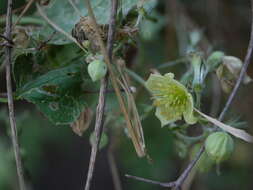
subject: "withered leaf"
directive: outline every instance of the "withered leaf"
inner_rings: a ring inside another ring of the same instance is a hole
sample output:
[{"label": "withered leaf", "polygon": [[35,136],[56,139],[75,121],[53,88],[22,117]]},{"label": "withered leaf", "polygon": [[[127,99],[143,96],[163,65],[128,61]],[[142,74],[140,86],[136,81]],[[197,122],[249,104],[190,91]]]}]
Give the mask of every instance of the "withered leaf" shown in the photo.
[{"label": "withered leaf", "polygon": [[78,119],[73,123],[72,122],[71,127],[73,131],[73,132],[80,136],[82,136],[82,135],[88,128],[92,120],[93,114],[93,110],[90,108],[86,108],[80,115]]}]

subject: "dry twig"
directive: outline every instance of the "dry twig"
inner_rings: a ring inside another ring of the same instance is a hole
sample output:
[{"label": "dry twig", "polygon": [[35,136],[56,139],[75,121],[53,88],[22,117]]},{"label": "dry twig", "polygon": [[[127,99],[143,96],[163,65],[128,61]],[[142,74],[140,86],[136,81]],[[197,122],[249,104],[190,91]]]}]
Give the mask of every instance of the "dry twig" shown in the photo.
[{"label": "dry twig", "polygon": [[[96,115],[96,120],[94,132],[95,134],[95,142],[96,143],[92,144],[92,148],[90,158],[89,167],[86,181],[85,190],[89,190],[94,171],[97,152],[98,151],[99,143],[101,138],[101,134],[103,130],[104,120],[104,116],[106,101],[106,94],[108,83],[108,75],[106,75],[101,81],[100,91],[99,98]],[[108,56],[110,63],[112,60],[112,52],[114,40],[114,35],[116,27],[116,20],[118,1],[116,0],[112,0],[111,3],[111,13],[110,18],[108,35],[107,44],[107,50]],[[90,1],[86,1],[87,6],[90,11],[91,9],[89,2]]]},{"label": "dry twig", "polygon": [[[25,187],[24,174],[21,160],[19,144],[18,143],[17,130],[15,118],[13,100],[12,88],[11,77],[11,71],[12,53],[12,49],[10,46],[6,46],[5,49],[5,57],[6,75],[6,79],[7,91],[8,101],[9,115],[11,130],[11,136],[14,152],[16,164],[17,173],[18,177],[19,185],[20,190],[25,190]],[[8,0],[7,10],[6,25],[5,35],[8,40],[12,41],[12,8],[13,4],[12,0]]]}]

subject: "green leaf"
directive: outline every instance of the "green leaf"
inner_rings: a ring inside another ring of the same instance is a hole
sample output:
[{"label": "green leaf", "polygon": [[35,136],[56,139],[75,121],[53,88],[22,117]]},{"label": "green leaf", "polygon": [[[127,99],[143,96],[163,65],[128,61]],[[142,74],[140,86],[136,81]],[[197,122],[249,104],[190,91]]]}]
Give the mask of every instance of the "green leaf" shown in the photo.
[{"label": "green leaf", "polygon": [[[77,11],[72,7],[68,0],[51,0],[47,6],[42,6],[45,8],[45,12],[50,20],[65,31],[71,34],[71,31],[74,27],[76,23],[80,20],[80,16],[87,16],[87,10],[84,5],[84,1],[79,1],[75,5],[83,15],[79,15]],[[110,1],[100,0],[92,0],[91,2],[94,13],[99,24],[108,24],[109,20],[110,12]],[[135,6],[138,2],[138,0],[125,0],[121,2],[123,16],[125,17],[129,10]],[[52,40],[48,43],[55,44],[66,44],[71,42],[67,38],[61,34],[59,34],[54,36]],[[44,36],[45,38],[51,34],[53,30],[48,24],[43,25],[43,30],[40,29],[33,34],[39,36]]]},{"label": "green leaf", "polygon": [[85,69],[83,64],[73,64],[69,66],[59,69],[53,70],[43,75],[36,78],[36,79],[26,83],[26,84],[19,88],[17,90],[16,94],[18,98],[23,98],[37,105],[38,109],[47,116],[50,121],[57,125],[60,124],[68,124],[74,122],[78,117],[83,110],[85,106],[85,102],[82,91],[83,79],[81,71]]},{"label": "green leaf", "polygon": [[83,57],[82,53],[76,45],[73,43],[66,45],[49,45],[45,50],[37,51],[22,51],[16,52],[14,62],[13,72],[15,81],[18,88],[21,87],[28,82],[35,79],[39,76],[44,74],[51,70],[58,69],[67,66],[71,64],[76,63]]},{"label": "green leaf", "polygon": [[8,99],[6,98],[1,98],[0,96],[0,102],[3,103],[8,103]]},{"label": "green leaf", "polygon": [[26,54],[18,55],[16,59],[15,58],[15,63],[13,69],[14,78],[16,83],[17,87],[20,87],[30,80],[34,79],[33,78],[32,75],[36,73],[33,72],[33,65],[34,61],[33,57],[34,57],[32,53],[30,53]]}]

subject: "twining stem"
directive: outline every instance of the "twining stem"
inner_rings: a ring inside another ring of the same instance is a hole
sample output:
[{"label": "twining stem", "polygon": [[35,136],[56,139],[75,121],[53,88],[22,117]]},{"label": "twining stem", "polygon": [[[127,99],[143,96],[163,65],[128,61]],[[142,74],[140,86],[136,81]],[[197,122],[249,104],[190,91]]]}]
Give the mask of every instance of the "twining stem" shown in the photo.
[{"label": "twining stem", "polygon": [[[95,142],[92,146],[89,165],[86,182],[85,186],[85,190],[89,190],[94,171],[97,153],[98,151],[99,143],[101,139],[101,135],[103,130],[106,101],[106,93],[108,85],[108,75],[109,77],[108,73],[101,81],[99,100],[97,108],[96,117],[95,130],[94,128],[95,138]],[[116,17],[117,13],[118,1],[116,0],[111,0],[111,12],[109,24],[108,38],[107,41],[107,48],[108,58],[111,63],[113,54],[112,53],[114,40],[114,36],[116,27]],[[86,4],[88,4],[87,7],[89,7],[89,3],[87,0]]]},{"label": "twining stem", "polygon": [[100,139],[101,141],[101,135],[103,130],[104,120],[104,115],[106,99],[106,91],[108,84],[108,77],[106,76],[101,80],[101,84],[99,97],[99,101],[97,107],[96,116],[96,120],[94,132],[95,136],[95,141],[92,145],[92,148],[90,158],[89,165],[86,182],[85,189],[85,190],[89,190],[94,171],[96,158],[98,150]]},{"label": "twining stem", "polygon": [[[9,115],[11,130],[11,138],[14,151],[17,172],[20,190],[25,190],[25,187],[24,174],[21,160],[19,144],[18,143],[17,130],[15,116],[14,111],[13,96],[12,92],[11,73],[12,53],[12,47],[10,46],[6,46],[5,49],[5,57],[6,77],[7,93],[8,101]],[[9,39],[8,41],[12,41],[12,8],[13,4],[12,0],[8,0],[7,9],[6,24],[5,37]]]},{"label": "twining stem", "polygon": [[246,74],[247,69],[251,61],[252,52],[253,48],[253,0],[251,0],[251,29],[250,40],[248,46],[247,53],[244,60],[244,63],[240,72],[239,78],[238,79],[226,103],[226,104],[219,117],[219,120],[222,120],[224,118],[225,114],[233,101],[237,92],[238,92],[240,86]]}]

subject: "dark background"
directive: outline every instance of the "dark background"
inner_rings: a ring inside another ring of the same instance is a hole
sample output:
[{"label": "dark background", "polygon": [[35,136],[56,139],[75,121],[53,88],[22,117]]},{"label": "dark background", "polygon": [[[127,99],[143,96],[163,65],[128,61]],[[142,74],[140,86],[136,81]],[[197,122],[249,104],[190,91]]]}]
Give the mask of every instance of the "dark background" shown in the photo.
[{"label": "dark background", "polygon": [[[76,190],[83,189],[87,172],[90,152],[89,135],[93,128],[94,121],[82,138],[74,134],[69,126],[53,126],[36,110],[35,106],[23,101],[16,101],[15,106],[18,125],[20,132],[19,136],[27,180],[33,190]],[[163,188],[128,179],[124,177],[126,173],[162,181],[174,180],[186,166],[189,158],[183,159],[179,157],[170,132],[165,128],[161,128],[158,120],[151,113],[143,123],[145,136],[148,150],[153,162],[149,163],[146,159],[141,159],[137,157],[130,141],[118,127],[114,133],[108,132],[110,139],[108,145],[99,152],[92,184],[92,189],[114,189],[108,156],[111,144],[114,144],[113,152],[123,189],[163,189]],[[236,56],[243,59],[246,53],[250,32],[250,0],[182,0],[182,6],[189,17],[201,30],[215,49],[223,51],[230,55]],[[196,174],[191,189],[200,190],[218,190],[222,189],[239,190],[253,190],[253,167],[252,146],[236,139],[236,149],[231,159],[220,166],[221,174],[217,174],[215,167],[209,172],[202,174]],[[176,30],[171,21],[159,30],[156,37],[147,42],[140,43],[140,51],[130,54],[128,58],[133,62],[133,67],[146,78],[149,71],[141,73],[144,61],[149,69],[166,61],[176,59],[180,57],[178,42],[176,38]],[[9,129],[6,104],[0,103],[0,190],[16,189],[16,180],[14,164],[14,160],[8,135]],[[241,88],[233,104],[231,112],[236,116],[240,115],[243,121],[247,121],[248,132],[253,133],[253,83]],[[166,13],[165,4],[162,0],[156,8],[164,18],[172,13]],[[5,92],[5,74],[2,70],[0,74],[0,92]],[[0,15],[5,14],[6,0],[0,0]],[[25,1],[18,0],[14,2],[14,9],[23,5]],[[253,78],[253,66],[251,63],[248,73]],[[209,105],[211,100],[207,97],[202,105]],[[221,108],[225,101],[228,95],[222,95]]]}]

